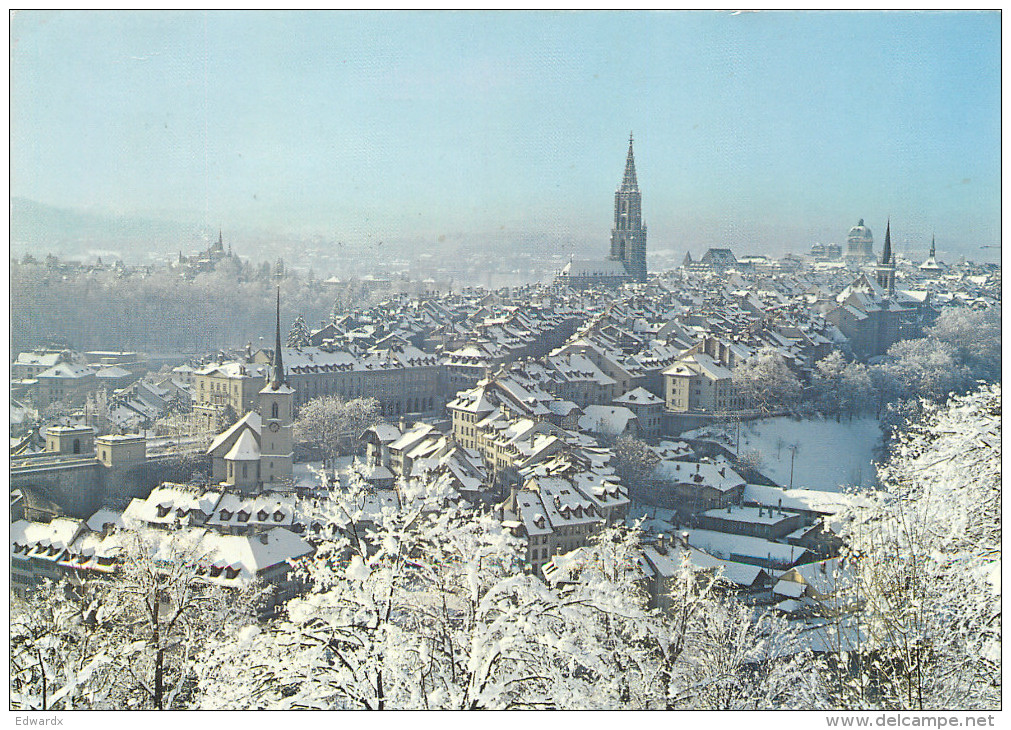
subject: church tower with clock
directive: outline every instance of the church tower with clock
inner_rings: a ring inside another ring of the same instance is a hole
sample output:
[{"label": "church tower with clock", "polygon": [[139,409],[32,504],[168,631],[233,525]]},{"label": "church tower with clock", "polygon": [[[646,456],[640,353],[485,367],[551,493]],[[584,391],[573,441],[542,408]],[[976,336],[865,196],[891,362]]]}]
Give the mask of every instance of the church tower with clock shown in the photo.
[{"label": "church tower with clock", "polygon": [[286,382],[282,359],[282,344],[280,332],[280,292],[278,286],[275,348],[266,386],[259,392],[261,421],[260,452],[260,478],[264,488],[292,480],[293,472],[293,405],[295,391]]}]

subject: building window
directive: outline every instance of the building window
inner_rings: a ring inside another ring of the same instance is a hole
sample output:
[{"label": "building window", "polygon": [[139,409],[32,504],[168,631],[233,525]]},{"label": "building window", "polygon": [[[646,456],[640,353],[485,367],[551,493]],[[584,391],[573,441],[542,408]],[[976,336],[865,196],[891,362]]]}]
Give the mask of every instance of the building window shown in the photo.
[{"label": "building window", "polygon": [[271,418],[276,419],[279,417],[279,407],[277,402],[274,402],[271,407]]},{"label": "building window", "polygon": [[80,439],[75,439],[73,443],[73,453],[77,454],[80,453],[81,449],[80,443]]}]

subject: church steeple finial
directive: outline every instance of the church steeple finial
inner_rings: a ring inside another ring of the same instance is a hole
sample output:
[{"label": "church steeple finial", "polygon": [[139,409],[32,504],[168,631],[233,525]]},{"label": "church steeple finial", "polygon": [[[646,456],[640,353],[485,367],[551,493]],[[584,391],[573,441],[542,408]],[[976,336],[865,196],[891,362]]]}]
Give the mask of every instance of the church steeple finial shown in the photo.
[{"label": "church steeple finial", "polygon": [[273,361],[271,387],[275,390],[279,389],[284,383],[284,372],[282,358],[280,324],[280,288],[278,285],[277,291],[276,329],[275,354]]},{"label": "church steeple finial", "polygon": [[621,186],[621,191],[629,191],[638,190],[635,166],[633,147],[634,138],[630,131],[628,150],[625,169]]},{"label": "church steeple finial", "polygon": [[934,259],[936,257],[935,242],[935,234],[932,233],[932,239],[930,251],[929,256],[930,259]]}]

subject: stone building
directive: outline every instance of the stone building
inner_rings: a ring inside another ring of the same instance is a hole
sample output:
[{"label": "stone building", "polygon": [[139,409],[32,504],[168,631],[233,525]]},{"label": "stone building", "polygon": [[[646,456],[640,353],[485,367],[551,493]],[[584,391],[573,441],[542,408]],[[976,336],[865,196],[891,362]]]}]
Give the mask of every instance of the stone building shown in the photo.
[{"label": "stone building", "polygon": [[211,459],[213,481],[244,493],[256,493],[265,488],[283,488],[291,482],[293,473],[294,451],[293,425],[295,391],[286,381],[280,335],[278,291],[275,357],[271,367],[268,380],[259,392],[259,412],[250,411],[213,440],[207,452]]},{"label": "stone building", "polygon": [[202,426],[213,429],[217,424],[218,417],[229,407],[239,417],[258,407],[259,393],[268,370],[267,365],[260,363],[222,362],[212,364],[196,370],[192,375],[195,395],[193,410]]},{"label": "stone building", "polygon": [[578,289],[594,287],[616,288],[627,282],[645,282],[647,278],[646,249],[647,227],[642,223],[641,194],[637,182],[632,135],[630,135],[626,163],[622,180],[615,194],[613,226],[611,231],[609,256],[604,261],[582,260],[570,260],[556,278],[556,283]]},{"label": "stone building", "polygon": [[844,256],[847,260],[857,263],[861,263],[873,261],[875,257],[873,249],[873,236],[871,230],[864,224],[864,220],[860,219],[857,225],[851,228],[848,233],[846,249]]}]

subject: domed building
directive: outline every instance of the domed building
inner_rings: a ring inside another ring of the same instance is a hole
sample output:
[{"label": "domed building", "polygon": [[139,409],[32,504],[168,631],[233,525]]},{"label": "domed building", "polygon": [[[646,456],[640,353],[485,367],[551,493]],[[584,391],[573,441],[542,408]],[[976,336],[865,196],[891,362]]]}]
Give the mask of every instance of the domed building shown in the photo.
[{"label": "domed building", "polygon": [[847,247],[845,255],[846,259],[860,262],[869,261],[873,261],[875,257],[873,249],[873,238],[871,230],[864,224],[864,220],[860,219],[857,225],[850,229],[847,239]]}]

